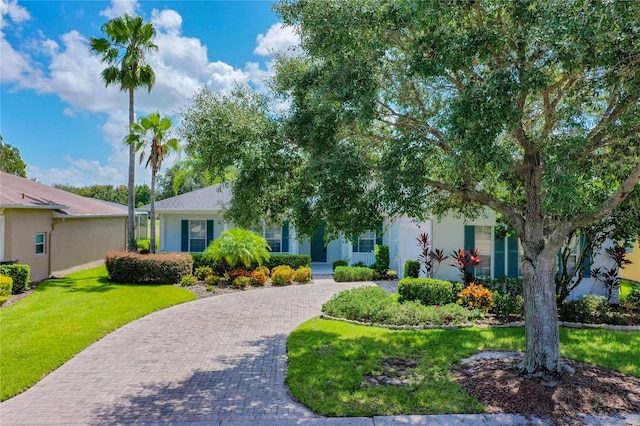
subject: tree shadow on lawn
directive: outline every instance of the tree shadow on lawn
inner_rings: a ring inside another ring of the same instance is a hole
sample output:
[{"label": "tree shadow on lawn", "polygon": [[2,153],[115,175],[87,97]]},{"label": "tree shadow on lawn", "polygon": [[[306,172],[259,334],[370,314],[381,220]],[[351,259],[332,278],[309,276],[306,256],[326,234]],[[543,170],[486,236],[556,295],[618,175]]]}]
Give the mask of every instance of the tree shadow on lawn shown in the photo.
[{"label": "tree shadow on lawn", "polygon": [[[111,281],[105,276],[98,274],[94,276],[75,278],[64,277],[60,278],[52,278],[41,283],[35,291],[44,292],[56,289],[60,289],[67,292],[103,293],[116,289],[127,288],[137,288],[142,286],[147,287],[158,287],[170,285],[171,284],[145,284],[115,283]],[[95,283],[100,284],[95,286]]]},{"label": "tree shadow on lawn", "polygon": [[165,381],[161,376],[148,383],[134,383],[126,387],[128,393],[116,398],[113,404],[100,406],[93,410],[93,416],[97,422],[112,424],[147,422],[206,422],[229,419],[243,420],[270,419],[296,419],[316,416],[291,398],[284,384],[286,371],[286,335],[279,334],[262,339],[248,342],[252,353],[235,356],[216,355],[207,360],[207,354],[203,352],[201,364],[215,365],[215,367],[203,368],[194,365],[195,370],[189,377],[177,382]]}]

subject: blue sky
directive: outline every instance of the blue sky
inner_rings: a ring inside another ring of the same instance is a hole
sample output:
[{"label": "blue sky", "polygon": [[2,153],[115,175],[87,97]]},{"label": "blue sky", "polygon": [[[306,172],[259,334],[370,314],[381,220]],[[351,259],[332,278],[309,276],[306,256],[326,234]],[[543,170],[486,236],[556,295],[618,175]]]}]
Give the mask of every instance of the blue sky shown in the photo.
[{"label": "blue sky", "polygon": [[[269,1],[155,1],[137,0],[87,1],[38,1],[0,0],[0,130],[5,142],[18,148],[27,166],[27,176],[46,184],[58,183],[79,186],[98,184],[126,185],[127,149],[121,142],[127,131],[127,95],[115,86],[106,89],[98,74],[104,67],[99,58],[88,54],[88,38],[102,36],[100,28],[108,19],[125,14],[139,15],[154,23],[157,32],[156,43],[160,50],[148,58],[156,73],[156,84],[149,95],[145,89],[136,91],[136,111],[138,116],[156,111],[175,118],[180,109],[187,105],[194,93],[204,85],[215,91],[228,92],[237,82],[248,82],[259,89],[264,86],[265,79],[272,75],[272,52],[288,51],[298,41],[292,28],[282,27]],[[150,172],[139,165],[135,183],[150,183]],[[168,167],[175,158],[170,158],[162,168]]]}]

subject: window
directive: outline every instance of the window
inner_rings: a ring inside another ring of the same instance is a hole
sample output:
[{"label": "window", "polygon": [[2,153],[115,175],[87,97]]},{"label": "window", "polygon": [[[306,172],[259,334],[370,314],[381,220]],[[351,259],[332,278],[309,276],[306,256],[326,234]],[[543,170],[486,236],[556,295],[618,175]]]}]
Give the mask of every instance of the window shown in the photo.
[{"label": "window", "polygon": [[269,225],[258,225],[252,227],[251,230],[264,238],[271,248],[271,252],[278,253],[284,252],[288,252],[288,247],[285,247],[284,240],[288,237],[286,234],[289,230],[284,228],[287,226]]},{"label": "window", "polygon": [[203,252],[206,247],[206,241],[207,227],[206,220],[189,220],[189,252]]},{"label": "window", "polygon": [[38,254],[45,254],[46,252],[46,234],[44,233],[37,233],[36,236],[35,243],[36,241],[35,248],[35,253]]},{"label": "window", "polygon": [[365,233],[360,236],[357,242],[353,247],[353,252],[364,253],[369,253],[373,252],[375,246],[376,240],[376,234],[373,230]]},{"label": "window", "polygon": [[491,254],[493,250],[492,245],[492,231],[490,226],[475,226],[475,248],[479,250],[479,258],[482,260],[476,268],[475,275],[479,277],[491,277]]}]

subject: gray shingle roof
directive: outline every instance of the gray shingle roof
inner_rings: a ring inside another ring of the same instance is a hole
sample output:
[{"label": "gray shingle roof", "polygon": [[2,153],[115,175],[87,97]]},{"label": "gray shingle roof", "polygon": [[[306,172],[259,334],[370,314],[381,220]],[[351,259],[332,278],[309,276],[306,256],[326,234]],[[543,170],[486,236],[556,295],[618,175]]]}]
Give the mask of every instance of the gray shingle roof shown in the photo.
[{"label": "gray shingle roof", "polygon": [[[231,200],[232,193],[228,184],[216,184],[184,194],[162,200],[155,203],[156,212],[161,212],[200,211],[205,212],[220,211],[227,208]],[[140,210],[149,211],[149,205],[140,208]]]}]

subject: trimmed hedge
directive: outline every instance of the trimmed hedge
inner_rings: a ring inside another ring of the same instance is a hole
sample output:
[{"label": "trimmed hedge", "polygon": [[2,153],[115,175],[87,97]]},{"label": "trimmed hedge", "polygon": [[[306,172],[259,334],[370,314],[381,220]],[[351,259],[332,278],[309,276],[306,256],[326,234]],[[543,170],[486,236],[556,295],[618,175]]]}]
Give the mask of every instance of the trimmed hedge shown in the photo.
[{"label": "trimmed hedge", "polygon": [[404,278],[399,283],[398,288],[399,302],[412,301],[418,301],[425,305],[444,305],[454,301],[453,284],[447,281],[429,278]]},{"label": "trimmed hedge", "polygon": [[298,269],[302,267],[311,267],[311,257],[308,255],[280,254],[271,254],[270,259],[263,265],[272,270],[276,267],[282,265],[287,265],[294,269]]},{"label": "trimmed hedge", "polygon": [[339,266],[349,266],[349,264],[346,260],[342,260],[341,258],[341,260],[337,260],[332,263],[332,270],[335,271],[335,269]]},{"label": "trimmed hedge", "polygon": [[12,293],[13,281],[11,277],[4,275],[0,275],[0,305],[4,303],[7,299],[8,300]]},{"label": "trimmed hedge", "polygon": [[371,269],[366,267],[344,266],[339,266],[335,269],[333,278],[337,282],[347,282],[368,281],[372,280],[374,271]]},{"label": "trimmed hedge", "polygon": [[193,263],[193,258],[189,254],[175,253],[143,255],[127,252],[108,252],[105,257],[105,261],[110,281],[118,283],[151,284],[175,284],[180,282],[183,277],[192,273]]},{"label": "trimmed hedge", "polygon": [[29,290],[30,278],[30,269],[29,265],[23,264],[9,264],[5,265],[0,265],[0,274],[7,276],[12,278],[13,284],[12,293],[15,294],[21,293]]},{"label": "trimmed hedge", "polygon": [[193,259],[193,274],[199,268],[206,267],[210,267],[215,274],[219,275],[223,275],[228,272],[231,268],[224,264],[216,261],[209,255],[206,255],[202,253],[189,253]]},{"label": "trimmed hedge", "polygon": [[411,278],[418,278],[419,276],[420,269],[421,265],[419,261],[413,260],[407,260],[404,265],[404,277]]}]

